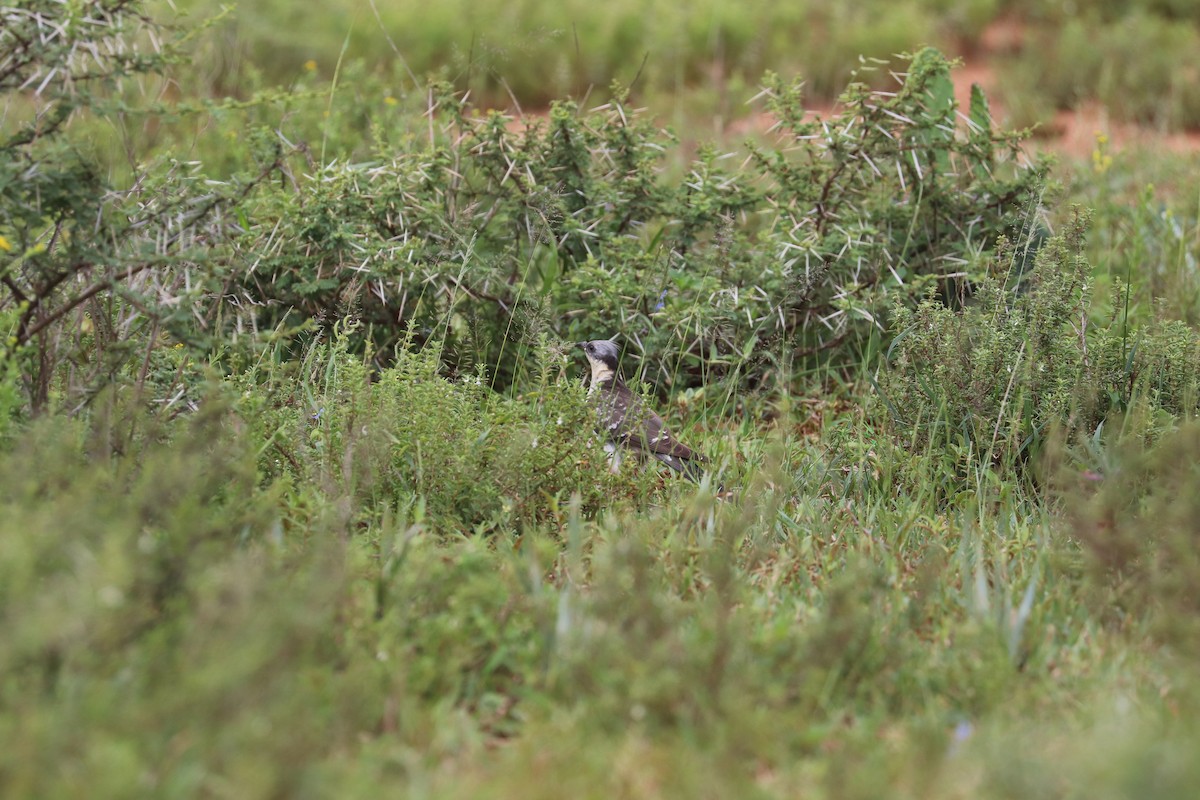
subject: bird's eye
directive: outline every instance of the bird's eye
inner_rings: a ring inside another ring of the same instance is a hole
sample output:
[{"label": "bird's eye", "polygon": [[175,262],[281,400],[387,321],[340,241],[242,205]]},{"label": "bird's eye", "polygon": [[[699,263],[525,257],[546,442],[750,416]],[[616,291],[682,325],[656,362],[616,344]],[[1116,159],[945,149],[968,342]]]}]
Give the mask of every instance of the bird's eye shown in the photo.
[{"label": "bird's eye", "polygon": [[594,349],[594,345],[590,344],[588,344],[585,348],[587,352],[593,352],[595,348]]}]

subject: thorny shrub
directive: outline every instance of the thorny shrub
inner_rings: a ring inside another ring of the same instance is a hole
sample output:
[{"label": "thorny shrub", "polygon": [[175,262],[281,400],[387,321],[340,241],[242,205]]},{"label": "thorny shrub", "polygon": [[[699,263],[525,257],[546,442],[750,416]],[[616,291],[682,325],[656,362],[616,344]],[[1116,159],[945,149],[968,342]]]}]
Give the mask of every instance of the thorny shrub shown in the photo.
[{"label": "thorny shrub", "polygon": [[750,159],[740,163],[706,146],[681,171],[673,165],[674,136],[656,128],[618,92],[611,103],[584,113],[572,102],[555,103],[548,118],[514,132],[513,119],[495,112],[481,117],[443,87],[430,110],[430,136],[380,150],[358,162],[317,165],[310,177],[259,198],[223,274],[241,308],[241,328],[263,330],[307,320],[361,319],[376,352],[387,352],[413,323],[417,344],[436,339],[451,371],[491,370],[498,387],[520,380],[523,348],[541,332],[570,340],[620,332],[647,360],[647,376],[662,388],[686,386],[729,372],[740,382],[758,383],[782,362],[826,351],[847,353],[877,326],[894,298],[915,303],[934,282],[950,297],[978,273],[997,236],[1026,219],[1035,203],[1043,168],[1018,162],[1019,135],[995,132],[982,92],[975,90],[968,115],[958,115],[947,59],[929,48],[917,54],[898,91],[883,94],[854,83],[842,97],[840,112],[828,120],[807,120],[800,87],[771,76],[764,95],[779,124],[776,143],[752,145]]},{"label": "thorny shrub", "polygon": [[30,407],[44,410],[54,395],[73,403],[126,372],[145,382],[145,366],[165,329],[182,339],[205,328],[210,301],[206,261],[233,226],[232,215],[249,194],[280,167],[280,149],[264,152],[264,157],[230,180],[210,181],[198,164],[169,160],[141,166],[138,153],[128,154],[135,173],[127,187],[113,186],[92,153],[92,144],[74,133],[72,122],[86,116],[119,116],[144,111],[123,100],[127,84],[157,75],[179,52],[181,34],[153,23],[138,0],[85,0],[73,3],[34,0],[0,7],[0,101],[7,124],[0,134],[0,320],[4,327],[0,350],[0,367],[17,360]]},{"label": "thorny shrub", "polygon": [[[853,83],[830,120],[806,120],[800,86],[768,76],[767,103],[780,124],[775,145],[757,144],[741,167],[708,146],[687,163],[673,152],[677,141],[629,106],[622,90],[606,105],[586,113],[571,102],[556,103],[547,119],[518,132],[503,114],[480,116],[446,87],[431,87],[430,134],[379,145],[367,160],[312,163],[310,150],[270,131],[251,132],[242,170],[217,182],[201,163],[166,161],[137,166],[128,187],[112,187],[67,124],[81,114],[136,113],[121,89],[129,79],[151,76],[179,54],[177,42],[146,52],[140,43],[164,41],[138,2],[93,2],[78,7],[52,3],[4,9],[0,90],[19,123],[0,144],[0,235],[5,245],[0,306],[11,329],[2,357],[19,359],[31,407],[44,409],[54,395],[73,403],[112,381],[153,382],[154,351],[167,341],[187,343],[196,355],[227,354],[300,327],[360,319],[357,347],[387,355],[410,329],[415,347],[436,340],[451,375],[487,369],[492,386],[521,388],[539,334],[571,340],[620,332],[644,356],[646,376],[664,391],[729,375],[733,386],[759,383],[809,354],[846,352],[876,327],[894,297],[913,303],[933,280],[949,293],[972,276],[997,235],[1028,214],[1042,171],[1017,164],[1018,136],[995,132],[982,93],[974,92],[968,116],[958,119],[947,60],[931,48],[917,53],[897,92],[881,93]],[[155,390],[164,402],[179,396],[179,375]],[[360,108],[328,124],[357,124]]]}]

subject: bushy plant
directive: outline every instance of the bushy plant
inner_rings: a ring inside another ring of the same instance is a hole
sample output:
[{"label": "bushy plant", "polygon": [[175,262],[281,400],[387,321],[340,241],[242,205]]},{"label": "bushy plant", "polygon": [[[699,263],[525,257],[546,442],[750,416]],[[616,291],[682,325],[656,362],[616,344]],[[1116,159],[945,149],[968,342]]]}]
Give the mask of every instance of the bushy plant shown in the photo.
[{"label": "bushy plant", "polygon": [[5,794],[34,796],[166,794],[193,797],[219,794],[231,784],[251,798],[293,793],[322,784],[321,770],[371,740],[402,747],[446,740],[456,719],[480,720],[461,727],[464,738],[490,728],[505,731],[514,699],[540,668],[550,610],[528,586],[519,559],[498,568],[494,551],[483,539],[451,547],[402,510],[365,535],[348,538],[335,513],[310,515],[302,532],[288,525],[289,487],[265,483],[256,469],[255,440],[220,396],[210,397],[196,414],[171,421],[151,417],[127,391],[96,407],[92,421],[58,419],[35,422],[0,457],[0,473],[6,489],[0,502],[0,620],[7,632],[0,643],[0,782]]},{"label": "bushy plant", "polygon": [[1086,214],[1077,213],[1062,232],[1046,241],[1035,257],[1032,272],[1022,273],[1016,251],[1008,245],[1000,248],[989,277],[978,282],[968,306],[956,311],[931,298],[913,309],[898,306],[893,315],[896,336],[879,383],[895,432],[907,448],[916,451],[946,447],[966,453],[968,459],[1010,467],[1022,462],[1038,447],[1051,427],[1064,427],[1067,436],[1092,435],[1111,412],[1123,412],[1142,402],[1156,412],[1185,417],[1196,413],[1200,375],[1196,360],[1200,339],[1194,330],[1178,322],[1154,322],[1134,331],[1120,315],[1095,326],[1089,322],[1091,268],[1085,254]]},{"label": "bushy plant", "polygon": [[961,128],[947,61],[937,50],[924,49],[914,57],[901,89],[889,94],[872,92],[855,83],[843,94],[844,112],[830,121],[803,119],[799,85],[787,86],[776,78],[769,86],[770,106],[785,132],[785,145],[772,152],[758,150],[755,156],[774,185],[765,198],[776,213],[770,242],[778,269],[790,277],[791,297],[783,305],[822,346],[843,341],[851,334],[882,325],[881,317],[890,298],[912,304],[933,284],[948,305],[977,276],[997,237],[1035,208],[1044,164],[1022,169],[1016,162],[1021,134],[995,132],[986,98],[978,86],[973,87],[965,131]]},{"label": "bushy plant", "polygon": [[377,152],[366,162],[327,165],[302,187],[276,192],[258,202],[226,274],[244,303],[229,318],[250,329],[355,316],[376,352],[388,353],[411,322],[417,344],[436,337],[449,370],[467,372],[484,365],[496,387],[520,384],[530,346],[540,332],[570,340],[618,333],[647,356],[645,374],[661,387],[684,387],[728,373],[740,385],[761,382],[773,365],[857,344],[875,328],[895,295],[913,302],[934,281],[948,298],[981,264],[983,254],[1035,199],[1042,167],[1024,168],[1015,160],[1020,136],[995,131],[982,93],[975,92],[966,129],[959,126],[947,60],[934,50],[920,52],[898,93],[876,93],[857,83],[843,96],[844,112],[829,121],[806,120],[801,88],[772,78],[766,95],[783,131],[776,146],[755,146],[752,161],[734,170],[723,153],[705,146],[680,175],[665,156],[675,140],[625,103],[625,94],[587,114],[571,103],[556,104],[547,120],[516,133],[505,115],[476,116],[460,98],[437,94],[434,136]]},{"label": "bushy plant", "polygon": [[1168,129],[1190,128],[1200,122],[1200,92],[1193,72],[1183,66],[1200,45],[1200,26],[1122,4],[1121,13],[1107,20],[1092,13],[1074,13],[1055,24],[1032,26],[1029,46],[1001,73],[1005,92],[1018,100],[1023,92],[1045,98],[1056,108],[1074,108],[1089,101],[1097,101],[1116,117]]},{"label": "bushy plant", "polygon": [[1106,449],[1090,448],[1088,470],[1063,468],[1054,477],[1069,516],[1071,534],[1080,544],[1097,591],[1092,597],[1099,613],[1113,622],[1123,616],[1147,624],[1153,635],[1190,659],[1200,652],[1200,629],[1196,604],[1200,583],[1200,495],[1195,455],[1200,444],[1200,427],[1194,418],[1149,440],[1143,433],[1148,423],[1139,419],[1155,405],[1151,402],[1131,411],[1128,421]]},{"label": "bushy plant", "polygon": [[[894,294],[914,300],[927,280],[939,280],[948,296],[1036,188],[1041,172],[1014,164],[1017,137],[994,132],[983,95],[975,93],[967,131],[958,129],[948,63],[928,49],[918,54],[900,92],[880,95],[857,83],[844,97],[845,113],[827,123],[806,122],[800,89],[772,79],[768,104],[786,132],[775,149],[762,146],[742,169],[726,167],[727,155],[706,146],[681,175],[667,156],[676,141],[633,109],[618,87],[612,103],[586,114],[571,103],[557,104],[546,122],[517,133],[505,115],[480,116],[444,86],[433,88],[428,136],[377,137],[369,161],[317,163],[308,177],[300,169],[316,149],[259,129],[240,144],[247,162],[229,178],[214,180],[200,163],[167,162],[136,170],[130,190],[114,192],[57,126],[5,146],[37,169],[41,184],[12,180],[4,201],[10,266],[6,300],[18,316],[7,357],[20,357],[32,406],[45,408],[53,390],[72,399],[114,379],[146,383],[167,335],[201,355],[238,350],[256,338],[347,318],[363,320],[356,347],[387,355],[410,329],[417,347],[434,337],[452,374],[485,369],[492,387],[517,387],[532,370],[531,346],[542,332],[569,340],[620,333],[644,356],[644,374],[663,392],[729,376],[731,387],[758,385],[799,357],[853,347],[875,327]],[[99,42],[84,38],[21,68],[21,86],[40,81],[49,108],[101,109],[112,94],[78,94],[72,78],[53,60]],[[108,83],[160,67],[162,58],[109,64]],[[123,6],[106,23],[86,30],[118,50]],[[168,378],[159,399],[174,398],[179,381]],[[347,110],[355,131],[364,127],[357,105]],[[359,97],[356,103],[375,106],[383,99]],[[263,192],[276,174],[290,178]]]},{"label": "bushy plant", "polygon": [[505,398],[492,391],[482,370],[449,378],[441,375],[438,351],[433,346],[417,352],[400,347],[393,365],[376,372],[365,357],[349,353],[352,326],[332,339],[313,342],[298,369],[257,367],[236,379],[243,395],[238,407],[259,447],[262,478],[285,481],[296,488],[299,500],[315,491],[321,504],[328,502],[344,510],[339,524],[350,527],[375,521],[384,510],[420,507],[429,527],[442,532],[511,532],[521,525],[561,517],[574,494],[587,514],[594,513],[617,497],[642,498],[647,489],[636,471],[612,472],[595,430],[594,412],[585,402],[581,383],[567,378],[558,353],[543,347],[538,379],[521,400]]},{"label": "bushy plant", "polygon": [[280,166],[275,153],[240,177],[221,183],[208,181],[194,165],[175,161],[137,169],[128,187],[113,186],[85,143],[71,134],[71,121],[87,114],[120,114],[128,110],[118,92],[125,82],[160,71],[175,52],[179,32],[166,32],[148,18],[141,2],[90,1],[70,4],[37,0],[0,9],[0,97],[9,124],[0,136],[0,310],[16,316],[10,333],[0,347],[0,361],[18,360],[29,403],[35,409],[47,408],[53,391],[75,402],[126,372],[139,354],[146,360],[166,328],[194,328],[195,301],[204,281],[189,268],[207,260],[207,249],[223,239],[231,224],[227,215]]},{"label": "bushy plant", "polygon": [[958,311],[930,298],[914,309],[899,307],[892,312],[896,335],[887,369],[879,382],[895,423],[914,449],[922,450],[930,441],[967,444],[981,459],[1009,464],[1038,438],[1052,421],[1065,418],[1073,410],[1085,352],[1084,332],[1071,329],[1086,319],[1089,267],[1082,253],[1086,219],[1077,215],[1067,232],[1050,240],[1037,254],[1029,285],[1013,278],[1017,260],[1012,247],[1002,247],[989,275],[977,283],[971,303]]}]

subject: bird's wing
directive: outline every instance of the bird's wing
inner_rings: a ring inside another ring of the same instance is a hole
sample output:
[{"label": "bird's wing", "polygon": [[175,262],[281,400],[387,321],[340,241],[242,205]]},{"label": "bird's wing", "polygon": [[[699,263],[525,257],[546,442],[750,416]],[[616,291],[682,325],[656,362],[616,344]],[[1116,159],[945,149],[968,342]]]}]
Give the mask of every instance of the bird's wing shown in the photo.
[{"label": "bird's wing", "polygon": [[673,437],[666,428],[662,418],[652,411],[624,385],[615,382],[604,395],[604,404],[602,408],[602,422],[611,436],[616,440],[629,447],[659,457],[671,466],[669,459],[704,460],[699,455]]},{"label": "bird's wing", "polygon": [[675,439],[666,428],[661,418],[656,414],[650,412],[645,419],[642,432],[642,441],[637,443],[653,455],[689,460],[701,458],[687,446]]}]

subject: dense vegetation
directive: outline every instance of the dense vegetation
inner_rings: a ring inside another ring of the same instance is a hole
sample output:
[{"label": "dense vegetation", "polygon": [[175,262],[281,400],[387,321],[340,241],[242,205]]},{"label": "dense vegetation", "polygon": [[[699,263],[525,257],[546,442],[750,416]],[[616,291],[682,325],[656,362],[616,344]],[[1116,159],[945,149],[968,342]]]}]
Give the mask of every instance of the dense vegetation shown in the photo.
[{"label": "dense vegetation", "polygon": [[[914,46],[894,77],[866,68],[843,90],[836,115],[807,115],[810,85],[766,73],[759,98],[777,129],[746,144],[702,143],[661,128],[604,66],[604,104],[568,99],[584,56],[636,69],[647,13],[681,36],[678,84],[648,65],[641,79],[663,92],[696,82],[719,44],[727,75],[747,81],[780,62],[787,34],[825,13],[839,31],[843,5],[709,4],[519,5],[488,23],[492,36],[581,20],[573,49],[548,36],[535,76],[557,75],[545,55],[576,54],[544,95],[527,95],[521,66],[484,74],[551,108],[532,125],[481,110],[462,95],[473,76],[395,86],[404,65],[377,68],[375,15],[349,38],[335,75],[322,72],[342,43],[306,38],[293,87],[261,74],[227,98],[220,86],[252,72],[253,50],[288,28],[284,3],[243,10],[236,25],[250,61],[225,64],[204,54],[235,29],[224,19],[203,30],[135,0],[26,0],[0,11],[0,715],[0,795],[17,797],[450,796],[1191,797],[1197,781],[1200,560],[1198,204],[1194,158],[1098,152],[1083,165],[1029,158],[978,91],[959,109],[942,52]],[[612,471],[596,438],[570,342],[620,333],[626,370],[682,438],[711,456],[710,475],[696,487],[649,468]],[[902,28],[973,37],[997,14],[1020,12],[1070,41],[1072,20],[1032,0],[968,4],[934,21],[937,3],[863,5],[868,12],[911,15]],[[452,3],[379,10],[387,26],[444,53],[465,12]],[[1187,3],[1077,3],[1104,31],[1196,22]],[[888,40],[830,38],[830,62]],[[437,57],[396,38],[414,69],[437,69]],[[624,49],[589,42],[601,20]]]},{"label": "dense vegetation", "polygon": [[[836,99],[863,57],[903,70],[897,55],[930,43],[957,55],[989,52],[1003,64],[998,83],[1002,99],[1023,125],[1050,121],[1050,112],[1098,99],[1112,115],[1168,128],[1200,125],[1200,87],[1194,71],[1194,54],[1200,50],[1200,6],[1189,0],[796,0],[784,3],[767,0],[612,0],[603,4],[573,0],[552,3],[445,0],[435,3],[372,3],[361,0],[324,0],[317,24],[308,9],[283,0],[265,0],[245,6],[221,25],[201,76],[224,92],[239,93],[260,81],[288,84],[307,67],[333,77],[352,54],[391,79],[393,86],[412,88],[430,75],[442,76],[486,106],[542,106],[568,95],[604,94],[613,80],[634,84],[664,115],[698,105],[727,118],[742,113],[741,102],[767,69],[801,74],[814,98]],[[185,0],[181,5],[199,19],[216,13],[223,5],[215,0]],[[872,79],[881,89],[889,86],[886,71]]]}]

